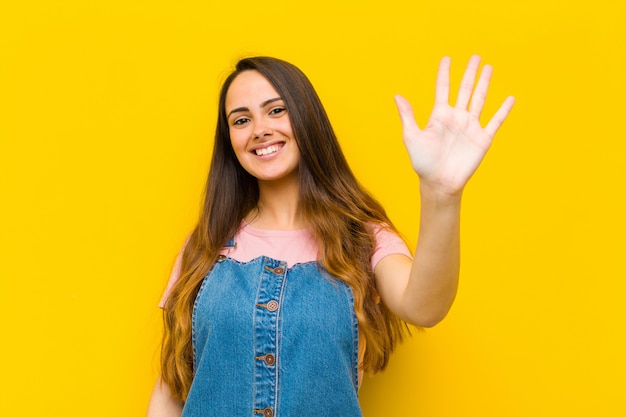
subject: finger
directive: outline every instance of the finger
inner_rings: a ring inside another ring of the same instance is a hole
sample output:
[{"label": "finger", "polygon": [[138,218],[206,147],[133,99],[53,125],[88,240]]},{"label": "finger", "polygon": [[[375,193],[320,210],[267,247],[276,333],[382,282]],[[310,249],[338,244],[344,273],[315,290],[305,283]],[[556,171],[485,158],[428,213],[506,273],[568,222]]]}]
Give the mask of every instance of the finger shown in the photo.
[{"label": "finger", "polygon": [[485,132],[489,135],[489,137],[493,138],[500,127],[504,122],[511,110],[515,102],[515,98],[511,96],[506,99],[492,118],[489,122],[485,128]]},{"label": "finger", "polygon": [[403,129],[406,131],[408,130],[415,129],[419,132],[419,127],[418,127],[414,117],[413,109],[410,103],[405,98],[400,95],[395,95],[394,98],[401,120]]},{"label": "finger", "polygon": [[436,88],[435,105],[443,104],[447,105],[449,102],[449,96],[450,84],[449,80],[450,68],[450,57],[443,57],[440,62],[438,72],[436,84]]},{"label": "finger", "polygon": [[477,118],[479,118],[484,106],[491,77],[492,73],[492,67],[486,64],[482,69],[480,77],[475,90],[472,96],[469,110],[471,114]]},{"label": "finger", "polygon": [[478,67],[480,63],[480,57],[477,55],[473,55],[470,59],[468,65],[466,69],[460,86],[455,107],[461,109],[466,109],[471,98]]}]

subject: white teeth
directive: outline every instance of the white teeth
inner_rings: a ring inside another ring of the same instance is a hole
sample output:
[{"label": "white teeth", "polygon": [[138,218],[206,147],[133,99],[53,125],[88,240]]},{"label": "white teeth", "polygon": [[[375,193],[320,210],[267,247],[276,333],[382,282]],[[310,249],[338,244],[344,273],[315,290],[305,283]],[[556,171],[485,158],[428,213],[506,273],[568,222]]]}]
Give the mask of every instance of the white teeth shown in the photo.
[{"label": "white teeth", "polygon": [[277,152],[281,147],[278,145],[273,145],[266,148],[260,149],[256,149],[255,152],[258,156],[262,156]]}]

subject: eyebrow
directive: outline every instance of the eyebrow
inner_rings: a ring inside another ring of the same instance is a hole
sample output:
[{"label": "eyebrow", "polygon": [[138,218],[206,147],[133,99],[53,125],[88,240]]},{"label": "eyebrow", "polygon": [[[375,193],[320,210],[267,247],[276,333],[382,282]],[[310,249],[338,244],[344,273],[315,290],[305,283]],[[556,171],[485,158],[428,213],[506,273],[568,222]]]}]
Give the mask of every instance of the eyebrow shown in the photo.
[{"label": "eyebrow", "polygon": [[[280,97],[274,97],[276,98],[271,98],[262,102],[259,107],[263,108],[272,103],[278,101],[282,100],[282,98]],[[239,107],[232,110],[227,114],[227,118],[231,118],[230,117],[233,113],[240,112],[244,112],[249,111],[249,107]]]}]

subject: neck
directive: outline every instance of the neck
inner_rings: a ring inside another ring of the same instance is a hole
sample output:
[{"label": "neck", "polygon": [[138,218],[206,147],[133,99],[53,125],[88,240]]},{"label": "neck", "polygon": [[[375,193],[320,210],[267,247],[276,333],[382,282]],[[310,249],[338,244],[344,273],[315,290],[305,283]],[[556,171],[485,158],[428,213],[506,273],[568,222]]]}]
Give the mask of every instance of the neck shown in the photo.
[{"label": "neck", "polygon": [[261,229],[278,230],[299,230],[306,227],[299,205],[299,182],[298,177],[279,181],[259,181],[259,200],[256,208],[246,217],[246,221],[253,226]]}]

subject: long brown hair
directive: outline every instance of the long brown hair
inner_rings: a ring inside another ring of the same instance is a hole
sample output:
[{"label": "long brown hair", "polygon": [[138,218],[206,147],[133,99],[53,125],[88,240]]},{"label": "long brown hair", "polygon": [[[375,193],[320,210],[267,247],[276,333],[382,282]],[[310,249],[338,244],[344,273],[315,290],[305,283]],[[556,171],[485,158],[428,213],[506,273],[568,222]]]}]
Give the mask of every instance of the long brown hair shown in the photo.
[{"label": "long brown hair", "polygon": [[267,56],[241,59],[223,84],[219,98],[219,109],[211,167],[206,185],[204,204],[198,224],[188,239],[183,252],[180,278],[172,289],[164,309],[164,332],[162,345],[161,366],[162,379],[169,387],[174,397],[184,401],[189,391],[193,377],[193,357],[191,320],[194,302],[201,283],[215,261],[219,252],[240,226],[242,219],[256,206],[259,196],[258,181],[241,167],[231,146],[225,103],[227,92],[234,79],[243,71],[255,70],[262,74],[274,87],[284,101],[301,157],[299,168],[300,193],[299,204],[305,219],[319,246],[319,261],[326,270],[349,285],[353,290],[359,327],[367,346],[361,368],[373,373],[384,369],[395,346],[402,339],[406,326],[378,300],[370,258],[375,250],[374,225],[395,230],[381,205],[359,184],[349,167],[321,102],[309,80],[297,67],[284,61]]}]

